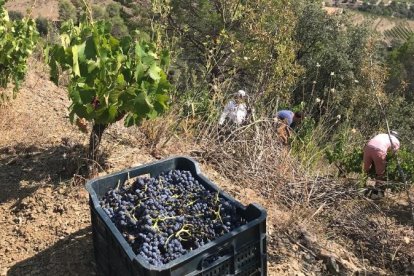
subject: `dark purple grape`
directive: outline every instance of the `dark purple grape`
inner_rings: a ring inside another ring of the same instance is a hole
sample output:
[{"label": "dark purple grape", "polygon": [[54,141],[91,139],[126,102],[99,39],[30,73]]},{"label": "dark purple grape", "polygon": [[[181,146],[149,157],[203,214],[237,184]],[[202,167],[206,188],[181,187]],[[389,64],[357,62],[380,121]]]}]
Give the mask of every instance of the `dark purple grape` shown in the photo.
[{"label": "dark purple grape", "polygon": [[122,187],[108,191],[100,202],[104,212],[108,215],[136,253],[149,263],[157,266],[168,263],[192,250],[196,249],[247,222],[237,214],[236,206],[222,197],[217,198],[216,192],[207,189],[199,183],[189,171],[172,170],[151,178],[139,178],[130,187]]}]

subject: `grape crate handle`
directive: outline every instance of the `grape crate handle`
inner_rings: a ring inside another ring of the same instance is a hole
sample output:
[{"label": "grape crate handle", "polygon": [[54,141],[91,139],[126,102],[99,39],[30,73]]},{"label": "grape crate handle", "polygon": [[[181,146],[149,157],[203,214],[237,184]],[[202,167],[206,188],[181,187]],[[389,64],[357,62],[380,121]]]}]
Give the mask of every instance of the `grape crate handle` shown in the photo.
[{"label": "grape crate handle", "polygon": [[231,244],[226,244],[217,249],[218,248],[212,248],[214,249],[214,253],[210,253],[206,254],[202,258],[200,262],[200,270],[205,270],[209,268],[219,262],[221,262],[224,260],[232,257],[234,253],[234,248],[232,244],[230,243]]}]

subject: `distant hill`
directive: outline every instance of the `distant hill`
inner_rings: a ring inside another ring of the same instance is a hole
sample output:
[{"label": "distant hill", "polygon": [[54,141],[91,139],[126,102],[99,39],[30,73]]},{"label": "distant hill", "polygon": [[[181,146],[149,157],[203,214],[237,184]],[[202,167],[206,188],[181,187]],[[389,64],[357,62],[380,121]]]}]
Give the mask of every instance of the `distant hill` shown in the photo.
[{"label": "distant hill", "polygon": [[410,20],[406,19],[389,17],[383,16],[379,16],[346,9],[345,12],[351,13],[356,24],[361,24],[367,22],[373,27],[371,28],[381,34],[385,42],[390,43],[394,40],[404,40],[408,38],[414,31],[414,20]]}]

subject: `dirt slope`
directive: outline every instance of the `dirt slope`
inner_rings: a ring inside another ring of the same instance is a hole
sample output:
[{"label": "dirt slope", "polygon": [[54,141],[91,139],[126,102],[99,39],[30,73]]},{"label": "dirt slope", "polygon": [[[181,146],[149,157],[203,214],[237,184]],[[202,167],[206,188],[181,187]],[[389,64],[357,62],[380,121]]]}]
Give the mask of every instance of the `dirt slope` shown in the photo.
[{"label": "dirt slope", "polygon": [[[37,18],[38,17],[42,17],[47,18],[54,21],[59,19],[58,2],[60,1],[54,0],[37,0],[32,12],[33,17]],[[32,7],[34,0],[11,0],[6,3],[6,8],[10,11],[17,11],[23,13],[21,14],[26,14],[27,10]]]},{"label": "dirt slope", "polygon": [[[33,7],[32,15],[35,18],[39,17],[43,17],[54,21],[59,20],[59,9],[58,5],[59,1],[57,0],[36,0],[36,4],[33,6],[34,0],[9,0],[5,5],[8,11],[17,11],[23,13],[21,14],[26,14],[28,9]],[[109,0],[91,0],[93,1],[86,1],[93,4],[102,5],[107,5],[115,1]]]}]

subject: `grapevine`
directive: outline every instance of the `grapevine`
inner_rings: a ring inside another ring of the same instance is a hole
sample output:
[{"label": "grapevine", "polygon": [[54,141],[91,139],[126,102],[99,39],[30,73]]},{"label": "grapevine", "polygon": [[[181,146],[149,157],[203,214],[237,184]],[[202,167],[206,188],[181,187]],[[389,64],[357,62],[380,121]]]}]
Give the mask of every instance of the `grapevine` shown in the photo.
[{"label": "grapevine", "polygon": [[154,118],[163,112],[168,106],[170,85],[164,72],[169,62],[169,55],[167,51],[158,50],[143,33],[135,32],[134,38],[128,36],[118,39],[111,35],[111,25],[106,21],[94,22],[90,19],[85,19],[76,25],[71,21],[64,23],[60,30],[61,44],[52,45],[47,47],[46,54],[51,71],[51,79],[58,85],[60,73],[66,71],[69,75],[68,93],[72,102],[69,116],[72,123],[80,119],[92,122],[93,126],[90,138],[89,155],[90,159],[95,160],[98,147],[104,130],[111,124],[123,118],[125,126],[139,125],[145,119]]},{"label": "grapevine", "polygon": [[[34,20],[28,17],[26,17],[21,20],[10,21],[7,10],[4,8],[5,0],[0,0],[0,87],[6,89],[9,83],[13,83],[13,98],[15,98],[20,87],[21,83],[24,79],[27,71],[27,62],[34,49],[38,39],[38,34]],[[5,101],[9,99],[8,95],[4,93],[0,93],[0,101]]]},{"label": "grapevine", "polygon": [[[348,173],[362,173],[363,153],[362,147],[356,147],[346,150],[346,146],[345,141],[340,139],[335,145],[334,148],[326,151],[326,156],[329,162],[336,165],[340,172],[347,174]],[[406,176],[406,179],[411,182],[414,180],[414,154],[409,149],[402,147],[397,154],[401,161],[401,166]],[[390,152],[386,156],[386,175],[389,180],[402,181],[398,168],[396,155]],[[371,177],[375,177],[375,171],[373,166],[367,174]]]},{"label": "grapevine", "polygon": [[129,186],[116,187],[108,191],[100,201],[104,211],[108,215],[131,246],[134,252],[153,265],[159,266],[167,263],[183,255],[192,250],[196,249],[246,223],[246,220],[239,215],[234,205],[214,191],[208,190],[195,179],[189,171],[173,170],[161,174],[154,178],[140,178]]}]

